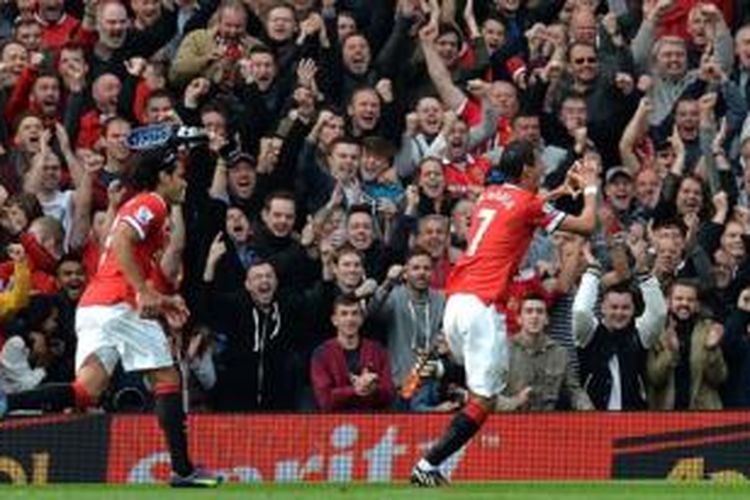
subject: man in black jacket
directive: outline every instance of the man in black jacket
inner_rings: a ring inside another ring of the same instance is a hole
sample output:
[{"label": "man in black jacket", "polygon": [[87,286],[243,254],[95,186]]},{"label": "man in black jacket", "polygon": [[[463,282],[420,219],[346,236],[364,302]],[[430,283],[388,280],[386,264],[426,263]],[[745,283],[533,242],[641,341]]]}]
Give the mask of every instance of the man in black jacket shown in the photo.
[{"label": "man in black jacket", "polygon": [[261,215],[261,223],[257,225],[253,232],[253,246],[258,256],[269,261],[275,269],[278,276],[279,286],[283,288],[289,287],[297,289],[302,289],[313,283],[320,274],[318,262],[310,258],[304,247],[293,236],[293,231],[296,218],[296,206],[294,197],[290,192],[278,191],[270,194],[265,200]]},{"label": "man in black jacket", "polygon": [[277,410],[290,410],[294,408],[298,391],[298,383],[304,379],[297,353],[298,311],[303,309],[298,300],[277,295],[278,280],[273,266],[267,261],[255,261],[247,271],[244,289],[229,293],[218,293],[213,285],[217,262],[226,251],[226,245],[218,238],[211,247],[203,277],[203,300],[208,310],[215,312],[208,320],[217,330],[218,343],[215,358],[217,373],[217,382],[212,392],[213,408],[222,411]]},{"label": "man in black jacket", "polygon": [[589,266],[583,276],[574,300],[572,316],[574,337],[579,350],[583,386],[597,410],[637,410],[646,408],[644,376],[647,352],[664,329],[667,313],[666,301],[660,289],[659,281],[642,268],[637,289],[626,283],[615,284],[605,290],[601,305],[601,320],[597,319],[595,312],[602,269],[589,254]]}]

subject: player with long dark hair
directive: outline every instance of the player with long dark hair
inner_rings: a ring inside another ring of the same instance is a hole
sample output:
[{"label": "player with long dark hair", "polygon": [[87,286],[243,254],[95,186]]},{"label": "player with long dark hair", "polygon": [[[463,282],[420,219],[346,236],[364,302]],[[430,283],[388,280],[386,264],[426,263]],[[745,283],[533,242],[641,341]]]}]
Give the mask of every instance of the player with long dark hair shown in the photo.
[{"label": "player with long dark hair", "polygon": [[76,355],[76,377],[73,383],[43,385],[34,390],[7,395],[0,393],[0,417],[9,411],[24,409],[58,411],[68,408],[84,409],[94,405],[107,387],[116,364],[121,361],[124,370],[142,372],[148,377],[155,396],[155,410],[170,453],[172,469],[170,485],[180,487],[211,487],[219,484],[220,479],[193,465],[189,458],[185,411],[182,405],[179,377],[161,321],[166,321],[171,327],[180,328],[188,320],[189,312],[180,295],[165,295],[154,288],[151,278],[160,272],[155,258],[165,244],[170,204],[183,203],[187,185],[182,164],[177,160],[173,147],[166,146],[139,151],[131,158],[130,181],[137,194],[120,207],[105,244],[99,266],[80,300],[76,315],[77,350]]}]

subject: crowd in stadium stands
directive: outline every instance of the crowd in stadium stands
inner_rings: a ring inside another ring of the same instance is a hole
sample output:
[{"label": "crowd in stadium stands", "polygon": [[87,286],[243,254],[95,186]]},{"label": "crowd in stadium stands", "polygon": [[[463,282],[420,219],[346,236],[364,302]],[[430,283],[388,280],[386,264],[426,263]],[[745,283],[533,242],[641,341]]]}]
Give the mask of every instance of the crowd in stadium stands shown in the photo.
[{"label": "crowd in stadium stands", "polygon": [[[192,311],[190,325],[172,339],[194,410],[237,411],[373,410],[454,411],[466,401],[463,372],[441,333],[445,282],[457,257],[466,249],[471,210],[509,141],[531,141],[545,166],[543,186],[553,204],[574,214],[582,205],[581,193],[565,181],[577,161],[598,164],[603,201],[598,232],[590,240],[568,233],[538,234],[502,308],[508,314],[510,368],[497,411],[573,409],[577,410],[714,409],[750,407],[750,2],[739,0],[5,0],[0,3],[0,248],[0,389],[13,392],[74,378],[76,303],[97,265],[118,207],[133,193],[128,184],[129,132],[146,124],[169,123],[203,127],[209,140],[179,152],[190,182],[185,203],[171,207],[170,236],[152,286],[184,295]],[[108,411],[141,411],[153,404],[139,375],[119,373],[101,406]]]}]

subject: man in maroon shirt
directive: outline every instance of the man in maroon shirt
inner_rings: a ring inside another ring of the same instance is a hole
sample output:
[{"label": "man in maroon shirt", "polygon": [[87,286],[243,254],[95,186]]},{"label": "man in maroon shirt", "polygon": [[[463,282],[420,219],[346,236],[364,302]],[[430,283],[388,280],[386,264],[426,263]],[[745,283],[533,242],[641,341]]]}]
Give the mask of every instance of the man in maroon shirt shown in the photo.
[{"label": "man in maroon shirt", "polygon": [[384,348],[376,342],[361,337],[360,329],[364,321],[364,315],[359,300],[343,294],[335,300],[331,320],[337,331],[336,337],[325,342],[318,347],[313,354],[311,368],[311,377],[316,401],[321,410],[327,411],[346,410],[368,410],[388,408],[393,400],[394,392],[388,355]]}]

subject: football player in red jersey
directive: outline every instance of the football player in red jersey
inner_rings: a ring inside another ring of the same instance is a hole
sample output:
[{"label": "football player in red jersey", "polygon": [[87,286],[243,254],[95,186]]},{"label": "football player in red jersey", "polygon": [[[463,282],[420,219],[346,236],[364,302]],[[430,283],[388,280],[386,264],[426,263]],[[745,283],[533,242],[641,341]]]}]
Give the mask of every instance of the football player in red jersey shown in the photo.
[{"label": "football player in red jersey", "polygon": [[598,189],[598,171],[591,163],[576,166],[566,181],[583,188],[584,208],[579,216],[568,215],[551,207],[537,192],[544,167],[533,145],[526,141],[513,141],[504,149],[498,173],[503,184],[488,185],[478,200],[473,210],[466,251],[453,268],[446,287],[447,300],[443,325],[453,356],[465,366],[467,385],[471,394],[468,403],[453,419],[444,435],[413,468],[410,482],[419,486],[440,486],[448,483],[440,470],[440,464],[467,443],[479,429],[494,405],[494,397],[501,392],[507,370],[506,328],[504,315],[500,312],[507,298],[509,286],[528,250],[534,233],[538,227],[549,232],[557,229],[587,235],[595,230]]},{"label": "football player in red jersey", "polygon": [[167,241],[166,229],[170,204],[183,203],[186,185],[182,166],[168,147],[137,152],[132,159],[131,182],[139,192],[119,209],[103,251],[100,264],[79,302],[76,317],[77,348],[76,355],[76,380],[69,384],[46,384],[34,390],[7,395],[0,393],[0,416],[9,410],[26,409],[60,410],[73,407],[83,409],[93,405],[108,386],[112,373],[119,360],[126,371],[140,371],[148,376],[154,391],[156,412],[170,452],[172,471],[170,485],[180,487],[209,487],[218,485],[220,479],[194,466],[189,459],[186,426],[186,417],[182,404],[179,375],[174,365],[167,337],[159,319],[164,319],[172,327],[180,328],[187,321],[189,313],[180,295],[166,295],[153,288],[151,277],[159,275],[158,263],[154,260]]}]

